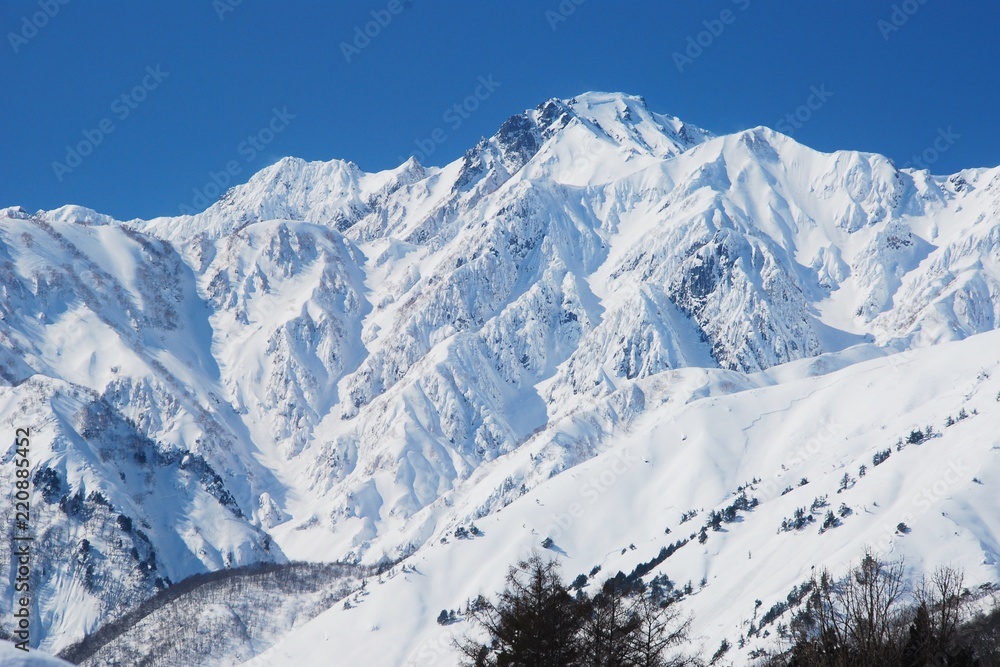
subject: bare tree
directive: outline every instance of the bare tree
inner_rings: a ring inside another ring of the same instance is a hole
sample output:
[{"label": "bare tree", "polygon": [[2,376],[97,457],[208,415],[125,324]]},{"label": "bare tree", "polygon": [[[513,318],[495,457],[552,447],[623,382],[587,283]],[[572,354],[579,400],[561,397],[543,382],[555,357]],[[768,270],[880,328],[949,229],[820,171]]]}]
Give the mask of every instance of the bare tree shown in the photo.
[{"label": "bare tree", "polygon": [[842,580],[835,581],[826,570],[811,582],[811,594],[806,606],[791,622],[791,646],[769,656],[759,664],[763,667],[975,667],[1000,666],[1000,607],[989,614],[974,614],[975,597],[965,589],[963,573],[950,567],[940,567],[910,595],[906,588],[902,561],[885,562],[866,552],[859,564],[853,567]]},{"label": "bare tree", "polygon": [[902,640],[899,621],[901,612],[900,608],[905,592],[902,562],[885,562],[876,558],[870,551],[866,551],[859,565],[852,569],[841,588],[838,600],[843,611],[844,626],[843,631],[849,649],[856,653],[862,663],[874,667],[896,665],[902,646]]},{"label": "bare tree", "polygon": [[682,654],[667,655],[668,651],[688,643],[691,623],[690,619],[682,619],[681,613],[676,606],[662,606],[648,596],[643,595],[636,598],[635,607],[639,623],[630,637],[630,644],[632,663],[636,667],[685,667],[696,664],[695,660]]},{"label": "bare tree", "polygon": [[924,580],[915,595],[915,605],[903,657],[907,663],[915,666],[940,664],[953,665],[972,664],[972,648],[960,636],[962,623],[971,616],[970,599],[964,593],[964,573],[949,567],[939,567],[929,579]]},{"label": "bare tree", "polygon": [[792,629],[794,645],[789,652],[789,664],[824,667],[845,667],[856,665],[871,667],[895,667],[903,648],[902,617],[905,590],[902,564],[898,562],[885,562],[878,559],[870,552],[866,552],[858,565],[852,567],[844,579],[836,582],[826,569],[813,582],[813,589],[804,612],[794,620]]}]

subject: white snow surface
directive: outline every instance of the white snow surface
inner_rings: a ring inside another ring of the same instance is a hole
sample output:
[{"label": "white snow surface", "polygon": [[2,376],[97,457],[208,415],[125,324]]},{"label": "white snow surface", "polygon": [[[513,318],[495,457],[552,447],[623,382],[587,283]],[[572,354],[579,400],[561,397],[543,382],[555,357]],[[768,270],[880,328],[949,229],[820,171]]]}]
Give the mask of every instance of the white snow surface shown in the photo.
[{"label": "white snow surface", "polygon": [[[0,209],[0,413],[8,429],[31,425],[36,531],[50,550],[38,586],[37,636],[55,652],[163,584],[199,572],[264,560],[377,560],[407,556],[419,569],[374,588],[355,609],[331,608],[256,660],[261,664],[323,664],[332,651],[346,651],[343,664],[451,664],[441,641],[464,624],[437,626],[436,613],[499,586],[507,565],[551,535],[570,578],[600,563],[605,574],[628,570],[694,529],[756,475],[760,506],[702,544],[689,543],[658,568],[677,582],[709,582],[685,601],[707,646],[744,634],[757,597],[770,606],[818,565],[841,567],[869,543],[907,555],[915,573],[940,561],[959,561],[978,582],[997,581],[996,373],[1000,290],[1000,167],[943,176],[896,168],[886,156],[854,152],[820,153],[764,127],[718,137],[623,94],[589,93],[517,114],[451,164],[430,168],[412,160],[387,172],[367,173],[351,162],[283,159],[230,190],[200,215],[121,222],[75,205],[32,215],[17,207]],[[776,534],[782,518],[823,493],[854,510],[836,530]],[[929,423],[943,435],[896,453],[874,470],[870,456]],[[968,466],[918,513],[914,494],[939,487],[942,474],[959,459]],[[837,480],[867,461],[869,474],[838,496]],[[555,537],[555,520],[576,502],[586,509]],[[453,530],[475,521],[486,536],[456,541]],[[963,408],[980,413],[945,430],[943,420]],[[681,511],[703,509],[690,524],[678,525]],[[910,534],[893,533],[908,512]],[[4,465],[0,482],[12,483],[13,465]]]},{"label": "white snow surface", "polygon": [[0,663],[6,667],[67,667],[71,664],[53,657],[31,650],[26,652],[16,648],[13,644],[4,641],[0,641]]}]

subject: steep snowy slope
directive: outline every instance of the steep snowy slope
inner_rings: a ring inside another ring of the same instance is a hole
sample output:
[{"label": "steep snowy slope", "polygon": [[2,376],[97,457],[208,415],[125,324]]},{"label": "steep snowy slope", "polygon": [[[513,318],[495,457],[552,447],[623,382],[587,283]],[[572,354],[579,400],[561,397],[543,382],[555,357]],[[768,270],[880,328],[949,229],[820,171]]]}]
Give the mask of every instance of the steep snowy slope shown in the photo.
[{"label": "steep snowy slope", "polygon": [[195,577],[159,593],[138,608],[84,641],[61,652],[60,656],[82,667],[103,667],[109,665],[235,665],[256,655],[286,634],[349,595],[364,590],[366,577],[376,581],[383,569],[339,564],[297,564],[255,566]]},{"label": "steep snowy slope", "polygon": [[[197,572],[258,561],[285,560],[278,546],[245,514],[220,475],[204,456],[151,438],[94,390],[35,375],[15,388],[0,388],[0,418],[9,429],[29,427],[33,490],[28,525],[37,545],[31,567],[35,637],[41,636],[43,648],[56,651],[85,630],[143,600],[153,592]],[[14,546],[14,504],[5,513],[0,558],[10,563]],[[12,443],[0,459],[8,468],[14,468],[15,449]],[[13,576],[3,584],[7,600],[14,600]]]},{"label": "steep snowy slope", "polygon": [[[507,566],[551,537],[548,555],[559,560],[567,580],[601,566],[593,581],[632,570],[678,540],[689,540],[644,577],[665,574],[681,589],[690,581],[694,590],[679,604],[694,617],[693,635],[710,655],[724,638],[735,647],[727,658],[745,665],[751,651],[774,641],[776,621],[762,622],[762,616],[821,565],[841,574],[869,545],[888,558],[906,557],[909,578],[949,563],[966,569],[968,588],[1000,580],[1000,515],[996,510],[1000,470],[1000,402],[1000,334],[992,332],[958,343],[865,361],[874,352],[867,347],[780,368],[780,373],[745,376],[717,370],[670,370],[640,383],[651,407],[627,432],[607,443],[599,456],[543,483],[494,514],[474,520],[483,535],[457,540],[452,523],[439,529],[426,547],[408,561],[415,571],[374,586],[360,605],[334,607],[248,665],[324,665],[334,653],[339,664],[448,666],[458,663],[449,638],[470,631],[468,622],[441,626],[434,621],[441,609],[461,609],[478,594],[500,590]],[[722,511],[741,494],[760,503],[699,542],[695,536],[712,510]],[[546,449],[529,445],[486,466],[484,474],[497,478],[546,456]],[[799,506],[815,518],[802,529],[778,532]],[[919,444],[904,444],[911,432],[933,426],[934,435]],[[467,517],[480,497],[473,492],[453,515]],[[819,530],[827,510],[835,512],[837,526]],[[881,464],[873,466],[873,455],[888,449],[892,454]],[[845,473],[851,481],[840,491]],[[741,636],[746,648],[735,649]]]},{"label": "steep snowy slope", "polygon": [[[285,559],[258,522],[256,497],[266,489],[281,491],[271,472],[256,461],[245,428],[234,411],[217,398],[222,394],[204,305],[192,300],[194,286],[192,273],[168,244],[143,237],[119,226],[88,226],[79,223],[7,218],[0,227],[0,268],[4,298],[0,303],[0,337],[4,341],[0,377],[0,416],[8,429],[31,428],[30,462],[34,493],[30,528],[42,546],[34,565],[35,634],[46,648],[58,649],[111,614],[135,604],[159,588],[197,572],[253,562]],[[9,562],[14,507],[9,503],[4,511],[0,558]],[[3,452],[5,478],[13,488],[14,436]],[[4,600],[12,600],[13,578],[3,582]]]},{"label": "steep snowy slope", "polygon": [[[44,426],[32,467],[39,484],[54,484],[35,530],[61,530],[66,540],[38,581],[47,596],[36,628],[46,647],[63,647],[124,606],[187,574],[263,560],[355,560],[371,563],[418,552],[460,523],[487,517],[552,478],[560,480],[606,448],[669,394],[682,403],[707,380],[749,391],[771,369],[794,368],[817,356],[832,369],[891,350],[917,349],[994,330],[1000,315],[1000,169],[977,169],[946,177],[897,168],[884,156],[853,152],[819,153],[764,127],[717,138],[674,117],[653,113],[639,96],[589,92],[517,114],[451,164],[428,168],[414,161],[374,175],[349,162],[283,159],[232,189],[201,215],[121,222],[76,205],[33,215],[18,208],[0,209],[0,400],[6,424]],[[65,494],[102,522],[98,561],[128,589],[114,594],[81,593],[87,570],[69,557],[91,525],[56,508]],[[145,550],[114,516],[137,520],[157,557],[155,575]]]}]

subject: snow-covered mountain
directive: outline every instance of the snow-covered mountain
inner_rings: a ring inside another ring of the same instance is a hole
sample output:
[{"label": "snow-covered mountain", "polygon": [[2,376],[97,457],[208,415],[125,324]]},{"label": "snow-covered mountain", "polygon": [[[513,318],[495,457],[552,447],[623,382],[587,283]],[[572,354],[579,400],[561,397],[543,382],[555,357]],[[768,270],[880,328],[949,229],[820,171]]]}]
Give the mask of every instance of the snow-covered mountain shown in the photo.
[{"label": "snow-covered mountain", "polygon": [[[528,470],[545,456],[545,444],[533,443],[483,468],[481,484],[453,509],[457,520],[408,560],[413,571],[375,585],[351,605],[336,605],[247,664],[252,666],[321,665],[335,652],[338,664],[427,667],[459,664],[451,640],[474,630],[468,622],[440,625],[434,621],[441,610],[462,610],[481,593],[490,596],[502,589],[507,568],[533,548],[559,559],[566,581],[591,574],[585,591],[593,593],[606,578],[648,565],[645,581],[664,574],[681,597],[680,607],[692,617],[693,651],[707,658],[725,641],[732,647],[723,664],[749,665],[753,651],[773,647],[779,624],[788,624],[802,599],[793,594],[823,565],[841,577],[868,547],[887,559],[904,558],[912,580],[944,563],[963,568],[970,591],[997,581],[1000,573],[1000,513],[997,508],[1000,475],[998,331],[911,353],[884,356],[869,346],[795,362],[750,376],[717,369],[684,369],[665,372],[638,382],[649,408],[597,456],[537,486],[504,508],[474,520],[479,536],[471,535],[472,518],[488,499],[488,489],[514,470]],[[727,508],[738,508],[701,542],[697,536],[713,512],[727,517]],[[911,432],[933,426],[932,437],[907,445]],[[781,529],[801,508],[803,527]],[[822,529],[827,512],[833,512],[834,524]]]},{"label": "snow-covered mountain", "polygon": [[[122,222],[74,205],[32,215],[18,208],[0,209],[0,412],[9,428],[32,428],[33,530],[46,547],[37,564],[35,634],[55,652],[156,591],[191,574],[263,561],[415,559],[424,574],[395,577],[359,609],[322,614],[262,658],[263,664],[308,663],[309,637],[338,636],[370,663],[386,641],[370,625],[391,629],[395,652],[383,664],[405,664],[446,631],[432,622],[438,611],[498,582],[508,561],[555,530],[551,521],[627,455],[642,459],[555,539],[570,570],[630,569],[672,529],[678,535],[681,511],[722,507],[752,478],[775,479],[781,465],[809,475],[808,492],[836,498],[834,479],[915,426],[938,423],[967,404],[980,414],[927,444],[895,454],[882,485],[860,481],[843,527],[823,535],[774,535],[802,494],[756,489],[761,506],[723,536],[684,549],[663,566],[674,580],[711,580],[689,603],[715,620],[698,628],[709,640],[735,639],[755,596],[783,596],[805,568],[851,557],[957,446],[969,448],[984,473],[948,488],[974,509],[948,512],[957,533],[974,535],[960,552],[929,539],[911,550],[920,560],[958,556],[980,580],[997,580],[996,470],[989,425],[997,416],[991,374],[1000,306],[1000,168],[967,170],[949,177],[898,168],[884,156],[853,152],[819,153],[763,126],[722,137],[648,109],[642,97],[591,92],[518,114],[452,164],[431,168],[412,160],[389,172],[367,173],[351,162],[310,163],[288,157],[261,171],[199,215]],[[739,582],[750,566],[772,574],[755,593]],[[455,541],[454,530],[475,521],[485,537]],[[798,461],[797,447],[818,436],[823,450]],[[944,528],[922,513],[911,536]],[[409,605],[404,620],[387,615],[392,605]],[[12,489],[13,466],[5,465],[0,474]],[[9,560],[10,539],[0,541],[0,558]]]}]

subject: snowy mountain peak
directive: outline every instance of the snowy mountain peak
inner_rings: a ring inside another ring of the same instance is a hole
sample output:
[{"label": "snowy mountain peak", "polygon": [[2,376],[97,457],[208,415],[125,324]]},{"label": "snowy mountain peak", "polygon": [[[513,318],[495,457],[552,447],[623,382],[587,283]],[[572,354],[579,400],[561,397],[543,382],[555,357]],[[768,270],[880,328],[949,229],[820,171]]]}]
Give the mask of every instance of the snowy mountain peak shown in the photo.
[{"label": "snowy mountain peak", "polygon": [[27,219],[31,217],[30,213],[20,206],[8,206],[10,207],[0,208],[0,218],[19,219]]},{"label": "snowy mountain peak", "polygon": [[[359,234],[370,236],[372,224],[384,230],[387,219],[371,219],[372,214],[383,215],[374,204],[387,202],[392,192],[426,181],[420,189],[426,211],[446,206],[448,198],[466,193],[477,198],[498,188],[531,164],[524,174],[528,178],[542,176],[568,183],[604,182],[621,173],[620,162],[625,160],[628,172],[677,155],[712,136],[707,132],[674,117],[652,113],[641,97],[608,93],[587,93],[568,100],[551,99],[535,108],[510,117],[494,135],[468,150],[464,156],[444,168],[426,168],[413,158],[396,168],[369,174],[350,161],[308,162],[298,158],[286,157],[254,174],[248,182],[231,187],[203,213],[133,222],[139,229],[177,242],[203,235],[216,239],[255,221],[273,219],[307,220],[335,227],[342,232],[360,223]],[[439,175],[451,183],[444,191],[435,177]]]},{"label": "snowy mountain peak", "polygon": [[[682,121],[677,117],[651,112],[644,97],[620,93],[588,92],[565,101],[576,114],[592,123],[610,136],[621,136],[616,133],[623,131],[641,147],[645,147],[659,157],[668,157],[687,149],[713,136],[707,131]],[[663,135],[664,139],[660,139],[658,135]]]},{"label": "snowy mountain peak", "polygon": [[106,215],[85,207],[73,205],[68,205],[49,211],[39,212],[40,217],[51,222],[67,222],[85,224],[110,225],[118,222],[112,216]]}]

